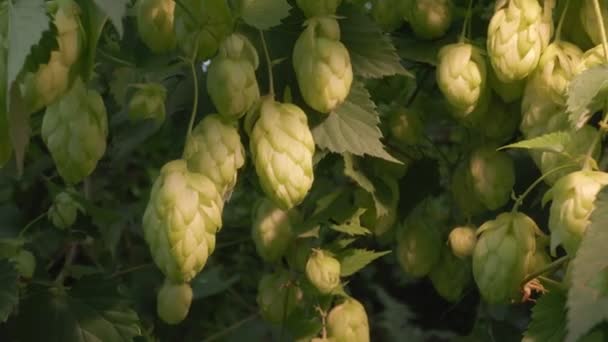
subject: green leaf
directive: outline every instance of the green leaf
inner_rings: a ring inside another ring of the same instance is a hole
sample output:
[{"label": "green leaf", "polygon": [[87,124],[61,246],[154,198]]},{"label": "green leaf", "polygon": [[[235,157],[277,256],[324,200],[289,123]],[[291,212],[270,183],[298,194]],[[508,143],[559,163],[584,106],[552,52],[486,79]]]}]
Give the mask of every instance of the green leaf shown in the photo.
[{"label": "green leaf", "polygon": [[339,259],[341,266],[341,276],[344,277],[349,276],[357,272],[378,258],[390,253],[390,251],[378,252],[362,249],[350,249],[339,255]]},{"label": "green leaf", "polygon": [[2,260],[0,263],[0,322],[5,322],[19,301],[18,294],[18,274],[12,263],[7,260]]},{"label": "green leaf", "polygon": [[608,65],[603,65],[591,68],[574,77],[571,81],[568,89],[567,110],[569,114],[568,118],[572,126],[576,128],[580,128],[588,121],[595,111],[602,108],[606,99],[608,87]]},{"label": "green leaf", "polygon": [[222,274],[223,268],[219,266],[213,268],[207,269],[199,274],[192,280],[193,298],[196,299],[200,299],[224,292],[239,280],[239,275],[235,274],[228,278],[226,275]]},{"label": "green leaf", "polygon": [[528,328],[524,335],[527,341],[532,342],[536,341],[541,342],[562,342],[566,333],[565,329],[566,321],[566,292],[555,289],[542,295],[532,309],[531,322],[529,323]]},{"label": "green leaf", "polygon": [[595,208],[590,217],[591,222],[587,228],[576,256],[572,263],[571,286],[568,293],[568,322],[567,326],[568,330],[566,341],[576,341],[598,324],[608,319],[608,297],[595,287],[594,281],[598,275],[608,267],[608,253],[606,249],[608,242],[608,230],[605,229],[608,224],[608,187],[604,187],[595,201]]},{"label": "green leaf", "polygon": [[127,10],[127,5],[131,2],[128,0],[93,0],[99,9],[107,15],[119,34],[119,38],[123,36],[123,25],[122,21],[126,14]]},{"label": "green leaf", "polygon": [[379,217],[387,214],[390,209],[389,207],[390,203],[386,203],[379,195],[376,186],[373,182],[364,172],[359,169],[358,160],[348,153],[343,154],[344,162],[344,174],[353,180],[362,188],[372,195],[378,218]]},{"label": "green leaf", "polygon": [[27,106],[20,96],[20,91],[15,83],[10,92],[11,95],[8,114],[7,116],[11,141],[15,155],[17,169],[17,173],[19,177],[23,174],[24,161],[26,152],[29,144],[31,135],[30,118],[30,113],[28,113]]},{"label": "green leaf", "polygon": [[21,303],[17,324],[18,340],[29,341],[64,342],[104,341],[123,342],[132,341],[135,336],[141,335],[139,319],[131,304],[117,293],[117,284],[97,277],[89,277],[78,281],[74,287],[68,291],[57,288],[47,288],[35,287]]},{"label": "green leaf", "polygon": [[565,151],[566,147],[572,138],[571,132],[560,131],[546,134],[541,136],[526,140],[521,141],[501,147],[500,150],[510,148],[530,149],[537,150],[560,153]]},{"label": "green leaf", "polygon": [[331,229],[351,236],[364,235],[368,235],[372,233],[367,229],[359,225],[353,224],[342,224],[340,225],[330,225]]},{"label": "green leaf", "polygon": [[320,148],[329,150],[336,153],[351,153],[358,156],[367,155],[373,156],[398,163],[401,163],[385,151],[381,141],[382,133],[378,127],[379,117],[375,105],[371,100],[368,92],[360,82],[354,82],[349,95],[345,102],[336,109],[320,124],[313,128],[313,135],[316,143]]},{"label": "green leaf", "polygon": [[289,14],[291,7],[285,0],[257,0],[255,1],[241,1],[240,9],[243,20],[249,25],[261,30],[266,30],[280,24],[282,19],[286,18]]},{"label": "green leaf", "polygon": [[341,40],[349,51],[353,68],[354,74],[366,78],[379,78],[397,74],[409,76],[414,76],[401,65],[400,59],[392,42],[389,36],[385,35],[378,26],[370,18],[351,6],[341,6],[345,9],[338,14],[343,15],[347,18],[340,21],[341,33]]}]

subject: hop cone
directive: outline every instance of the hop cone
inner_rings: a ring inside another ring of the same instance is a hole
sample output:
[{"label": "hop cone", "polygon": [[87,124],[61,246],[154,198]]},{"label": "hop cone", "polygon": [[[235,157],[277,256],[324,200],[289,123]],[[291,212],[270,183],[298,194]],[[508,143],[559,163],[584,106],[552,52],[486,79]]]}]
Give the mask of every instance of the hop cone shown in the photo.
[{"label": "hop cone", "polygon": [[61,61],[65,66],[69,67],[76,62],[80,55],[83,43],[81,39],[81,26],[79,18],[80,10],[79,6],[72,0],[62,1],[54,15],[54,23],[57,30],[57,39],[60,55],[61,53]]},{"label": "hop cone", "polygon": [[544,50],[539,62],[537,71],[540,75],[543,85],[548,91],[549,95],[554,102],[561,105],[565,105],[567,97],[568,86],[571,79],[575,76],[577,68],[581,61],[582,55],[582,51],[577,46],[567,42],[560,41],[551,44]]},{"label": "hop cone", "polygon": [[472,255],[475,247],[477,243],[477,235],[475,227],[471,226],[462,226],[460,227],[455,227],[450,233],[448,237],[449,244],[451,248],[451,252],[457,257],[464,259]]},{"label": "hop cone", "polygon": [[387,32],[394,31],[402,25],[404,21],[403,14],[404,16],[406,2],[399,0],[372,0],[371,5],[371,14],[374,19],[383,30]]},{"label": "hop cone", "polygon": [[553,253],[558,245],[562,244],[568,253],[573,256],[576,252],[581,241],[583,235],[589,223],[589,216],[595,207],[594,202],[598,193],[602,187],[608,184],[608,174],[603,172],[591,171],[578,171],[569,174],[559,179],[545,195],[544,201],[552,200],[549,219],[549,228],[551,232],[551,249]]},{"label": "hop cone", "polygon": [[306,103],[314,109],[322,113],[328,113],[344,101],[349,93],[353,78],[353,73],[349,53],[345,46],[340,42],[340,29],[337,21],[329,17],[309,19],[306,23],[306,28],[297,40],[293,52],[293,64],[301,93]]},{"label": "hop cone", "polygon": [[471,276],[471,268],[470,261],[461,259],[453,255],[449,248],[443,248],[439,262],[433,269],[429,275],[433,286],[439,295],[448,301],[453,302],[457,302],[462,296],[464,291],[470,282]]},{"label": "hop cone", "polygon": [[191,286],[187,283],[174,283],[166,278],[157,296],[157,314],[166,324],[177,324],[185,319],[188,314],[193,297],[193,292]]},{"label": "hop cone", "polygon": [[417,36],[423,39],[435,39],[445,35],[452,22],[453,12],[452,0],[417,0],[415,1],[410,1],[406,8],[405,17],[409,22],[412,29]]},{"label": "hop cone", "polygon": [[369,325],[367,315],[364,306],[353,298],[346,298],[343,302],[332,308],[327,317],[326,325],[328,338],[332,341],[339,342],[366,342],[370,341]]},{"label": "hop cone", "polygon": [[445,45],[439,52],[438,57],[439,61],[437,73],[437,82],[440,89],[446,98],[449,104],[459,113],[468,114],[472,112],[476,107],[481,97],[482,92],[486,90],[486,68],[484,59],[480,52],[470,44],[462,43]]},{"label": "hop cone", "polygon": [[391,114],[389,123],[391,136],[394,138],[397,143],[405,145],[415,145],[421,142],[423,138],[424,128],[419,112],[413,109],[400,107]]},{"label": "hop cone", "polygon": [[480,236],[473,255],[473,275],[482,296],[489,303],[505,303],[518,298],[521,282],[525,277],[536,248],[535,235],[538,229],[534,221],[524,214],[516,212],[501,213],[495,220],[487,221],[479,228]]},{"label": "hop cone", "polygon": [[167,92],[165,87],[161,84],[157,83],[148,83],[139,85],[138,85],[135,93],[129,103],[129,117],[133,120],[138,120],[153,119],[160,123],[162,123],[165,119],[166,113],[165,104]]},{"label": "hop cone", "polygon": [[535,69],[539,61],[543,46],[542,20],[543,16],[542,9],[537,0],[512,0],[503,2],[506,4],[495,12],[488,27],[487,48],[491,63],[496,72],[497,77],[504,82],[511,82],[523,79]]},{"label": "hop cone", "polygon": [[21,92],[30,112],[36,112],[44,107],[52,104],[68,91],[69,85],[69,67],[62,63],[62,53],[56,50],[51,52],[49,61],[45,64],[40,65],[35,73],[27,73],[24,78],[21,88]]},{"label": "hop cone", "polygon": [[232,34],[226,38],[220,47],[218,54],[212,61],[208,69],[207,84],[207,89],[212,100],[220,115],[228,119],[238,119],[246,113],[260,97],[258,85],[255,75],[255,71],[259,63],[257,52],[253,46],[246,37],[239,34]]},{"label": "hop cone", "polygon": [[218,114],[212,114],[206,116],[193,130],[192,134],[187,140],[184,152],[184,158],[188,162],[188,167],[191,171],[199,173],[205,176],[212,181],[223,198],[231,192],[236,183],[238,170],[244,165],[245,157],[245,152],[240,140],[240,136],[236,124],[228,124],[223,122]]},{"label": "hop cone", "polygon": [[333,15],[336,11],[340,4],[341,4],[342,0],[297,0],[297,5],[308,18],[312,17]]},{"label": "hop cone", "polygon": [[255,209],[252,227],[252,237],[255,244],[258,255],[266,262],[276,262],[285,254],[287,250],[292,237],[292,224],[288,212],[282,210],[274,205],[271,201],[264,199]]},{"label": "hop cone", "polygon": [[505,152],[495,151],[494,147],[483,147],[475,150],[470,157],[468,173],[471,179],[471,183],[476,195],[487,208],[491,210],[495,210],[506,204],[510,198],[510,195],[515,182],[515,171],[513,162]]},{"label": "hop cone", "polygon": [[174,160],[164,165],[153,186],[148,204],[143,217],[143,224],[144,236],[156,264],[169,280],[177,283],[188,282],[204,267],[208,257],[213,251],[215,247],[215,235],[221,226],[222,201],[215,184],[208,178],[202,174],[190,172],[184,160]]},{"label": "hop cone", "polygon": [[301,291],[290,277],[289,273],[282,270],[272,274],[267,274],[262,277],[258,285],[257,303],[262,317],[266,320],[272,323],[280,323],[287,319],[302,299],[303,295]]},{"label": "hop cone", "polygon": [[305,268],[307,278],[319,292],[327,295],[339,287],[340,283],[340,278],[341,266],[339,261],[321,250],[313,250],[312,254],[310,255]]},{"label": "hop cone", "polygon": [[68,93],[57,102],[47,108],[42,122],[41,135],[50,152],[57,167],[59,173],[67,183],[76,183],[92,173],[98,162],[105,152],[108,127],[106,110],[102,98],[96,91],[87,89],[81,80],[77,79]]},{"label": "hop cone", "polygon": [[[584,30],[594,44],[602,44],[600,24],[596,15],[595,10],[594,4],[594,0],[581,0],[579,16],[580,16],[580,21]],[[601,16],[603,19],[603,24],[606,29],[608,26],[608,5],[603,1],[598,1],[600,8]]]},{"label": "hop cone", "polygon": [[175,22],[174,26],[178,45],[187,56],[193,56],[196,48],[196,53],[197,59],[202,60],[212,57],[216,52],[221,42],[231,33],[233,21],[232,15],[230,9],[226,0],[184,0],[179,3],[184,5],[186,9],[178,5],[175,9]]},{"label": "hop cone", "polygon": [[137,16],[136,14],[138,32],[143,42],[155,53],[163,53],[168,52],[175,48],[176,44],[176,38],[174,28],[174,20],[175,2],[171,0],[138,0],[137,5]]},{"label": "hop cone", "polygon": [[298,204],[304,199],[312,185],[314,179],[312,160],[315,148],[313,137],[308,125],[306,114],[298,107],[292,104],[275,102],[271,99],[265,99],[261,104],[259,111],[259,117],[254,126],[251,134],[250,147],[257,174],[264,192],[280,208],[287,210]]},{"label": "hop cone", "polygon": [[48,217],[54,226],[61,229],[65,229],[73,225],[76,220],[78,211],[82,211],[83,209],[69,194],[65,192],[61,192],[55,197],[52,205],[48,212]]},{"label": "hop cone", "polygon": [[521,106],[522,118],[520,125],[520,130],[524,135],[528,139],[543,135],[550,132],[568,128],[567,116],[565,110],[551,99],[548,90],[543,84],[540,74],[534,73],[528,80],[525,88]]}]

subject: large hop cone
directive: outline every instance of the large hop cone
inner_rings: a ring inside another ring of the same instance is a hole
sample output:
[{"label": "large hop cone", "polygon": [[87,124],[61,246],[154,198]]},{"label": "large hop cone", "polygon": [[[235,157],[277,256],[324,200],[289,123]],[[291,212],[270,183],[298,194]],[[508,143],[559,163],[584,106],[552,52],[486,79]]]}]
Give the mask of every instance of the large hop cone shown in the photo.
[{"label": "large hop cone", "polygon": [[481,226],[478,231],[481,235],[476,245],[473,256],[473,275],[482,296],[489,303],[507,303],[518,298],[520,294],[520,285],[527,273],[529,265],[532,261],[536,247],[535,235],[539,230],[534,221],[524,214],[517,212],[501,213],[495,220],[488,221]]},{"label": "large hop cone", "polygon": [[223,39],[229,35],[231,31],[233,23],[232,13],[226,0],[183,0],[175,7],[175,32],[178,45],[183,52],[188,56],[193,56],[196,48],[197,59],[206,59],[214,55]]},{"label": "large hop cone", "polygon": [[335,14],[336,11],[342,0],[297,0],[297,5],[307,17],[326,16]]},{"label": "large hop cone", "polygon": [[481,97],[482,92],[486,91],[486,66],[484,58],[478,50],[473,45],[464,43],[457,43],[444,46],[439,52],[439,61],[437,73],[437,82],[440,89],[446,98],[449,104],[459,113],[463,115],[471,113],[476,107]]},{"label": "large hop cone", "polygon": [[559,179],[549,191],[545,194],[544,201],[552,200],[552,202],[549,219],[549,228],[551,231],[551,248],[553,252],[558,245],[562,244],[566,250],[570,255],[574,256],[582,239],[583,234],[590,222],[588,218],[595,207],[594,203],[597,195],[601,188],[608,184],[608,174],[603,172],[591,171],[578,171],[569,174]]},{"label": "large hop cone", "polygon": [[314,178],[312,158],[315,150],[315,146],[311,131],[308,126],[306,114],[298,107],[292,104],[277,102],[267,97],[261,104],[259,111],[259,117],[254,126],[251,134],[250,147],[256,171],[263,189],[267,196],[279,207],[285,210],[292,208],[303,200],[311,187]]},{"label": "large hop cone", "polygon": [[244,115],[253,105],[259,98],[260,94],[255,72],[259,63],[258,54],[254,47],[245,36],[238,34],[233,34],[226,38],[220,47],[217,55],[212,61],[208,70],[207,87],[210,96],[219,113],[227,119],[237,119]]},{"label": "large hop cone", "polygon": [[353,73],[349,53],[345,46],[340,42],[340,29],[337,21],[330,17],[316,17],[308,20],[304,31],[297,40],[293,52],[293,64],[301,93],[306,103],[314,109],[322,113],[328,113],[344,101],[349,93],[353,78]]},{"label": "large hop cone", "polygon": [[203,268],[209,256],[215,248],[215,235],[221,226],[222,201],[215,184],[208,178],[202,174],[190,172],[184,160],[175,160],[164,165],[153,186],[148,204],[143,217],[143,224],[144,236],[156,264],[169,280],[177,283],[188,282]]},{"label": "large hop cone", "polygon": [[417,36],[423,39],[435,39],[444,35],[451,26],[453,14],[453,6],[451,0],[418,0],[414,1],[410,1],[406,4],[405,17],[409,22],[412,29]]},{"label": "large hop cone", "polygon": [[364,306],[354,298],[347,298],[339,304],[332,308],[327,317],[326,324],[328,338],[332,341],[339,342],[369,342],[370,338],[368,318]]},{"label": "large hop cone", "polygon": [[523,79],[531,73],[536,68],[542,52],[544,39],[542,26],[543,20],[542,9],[537,0],[510,0],[504,2],[503,6],[497,9],[492,18],[488,27],[487,48],[491,63],[496,72],[497,77],[504,82],[511,82]]},{"label": "large hop cone", "polygon": [[143,42],[155,53],[164,53],[170,51],[176,47],[176,38],[174,28],[174,14],[176,3],[172,0],[139,0],[137,3],[137,26],[138,32]]},{"label": "large hop cone", "polygon": [[276,262],[285,254],[292,238],[292,225],[289,213],[276,207],[271,201],[264,199],[256,208],[254,214],[252,228],[252,237],[258,253],[263,260],[267,262]]},{"label": "large hop cone", "polygon": [[81,80],[77,79],[68,93],[57,102],[47,108],[42,122],[41,135],[51,154],[60,175],[69,183],[76,183],[92,173],[98,162],[105,152],[108,129],[107,115],[103,100],[97,92],[86,88]]},{"label": "large hop cone", "polygon": [[536,73],[540,73],[540,78],[544,87],[547,89],[552,100],[556,103],[562,105],[566,104],[568,86],[570,81],[576,74],[577,69],[581,61],[583,53],[576,45],[566,42],[561,41],[550,44],[544,51],[541,56]]},{"label": "large hop cone", "polygon": [[185,148],[184,159],[186,159],[190,170],[204,175],[214,183],[223,198],[230,193],[236,183],[238,170],[244,165],[245,157],[245,152],[240,140],[240,136],[236,124],[228,124],[223,122],[218,114],[212,114],[206,116],[194,129],[191,136],[187,140]]},{"label": "large hop cone", "polygon": [[[602,42],[601,36],[600,23],[595,13],[594,0],[581,0],[579,16],[580,16],[580,21],[584,30],[591,39],[594,44],[601,44]],[[601,15],[603,19],[603,23],[604,27],[608,27],[608,4],[605,3],[605,1],[598,1],[600,8]]]}]

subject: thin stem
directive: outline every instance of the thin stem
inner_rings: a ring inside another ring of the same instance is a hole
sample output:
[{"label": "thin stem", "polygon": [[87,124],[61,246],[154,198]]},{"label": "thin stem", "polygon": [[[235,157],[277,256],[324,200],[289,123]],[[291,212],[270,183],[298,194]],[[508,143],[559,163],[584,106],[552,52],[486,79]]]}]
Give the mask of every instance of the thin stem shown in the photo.
[{"label": "thin stem", "polygon": [[467,34],[467,30],[471,16],[472,12],[472,6],[473,0],[469,0],[468,5],[468,6],[463,25],[459,39],[460,44],[461,43],[465,41]]},{"label": "thin stem", "polygon": [[122,276],[129,273],[148,267],[155,265],[152,263],[147,263],[135,266],[118,271],[109,276],[110,279]]},{"label": "thin stem", "polygon": [[223,330],[210,336],[203,340],[203,342],[208,342],[217,340],[237,329],[244,324],[257,318],[259,313],[255,313],[237,322]]},{"label": "thin stem", "polygon": [[[193,55],[189,62],[193,79],[193,84],[194,92],[192,109],[191,114],[189,121],[187,133],[186,138],[187,139],[191,136],[193,128],[196,115],[198,110],[199,94],[199,89],[198,78],[196,68],[196,61],[199,45],[199,41],[200,31],[196,37]],[[186,144],[184,144],[184,148],[183,155],[185,152],[185,148]]]},{"label": "thin stem", "polygon": [[273,98],[275,94],[274,87],[272,65],[266,41],[262,30],[259,30],[259,31],[264,52],[268,70],[269,86],[269,93]]},{"label": "thin stem", "polygon": [[528,187],[522,195],[518,196],[512,209],[512,212],[516,212],[523,203],[523,201],[535,187],[539,184],[550,175],[562,170],[575,166],[577,165],[573,163],[569,163],[569,164],[558,167],[553,169],[542,175]]},{"label": "thin stem", "polygon": [[67,275],[67,271],[71,266],[75,258],[78,245],[76,243],[72,243],[70,246],[65,258],[64,264],[59,274],[56,278],[55,280],[55,284],[59,285],[63,285],[64,280]]},{"label": "thin stem", "polygon": [[100,48],[98,48],[98,52],[106,58],[120,65],[121,65],[133,68],[135,66],[134,64],[130,62],[115,56],[107,52]]},{"label": "thin stem", "polygon": [[570,0],[566,0],[566,2],[563,10],[560,17],[558,25],[556,29],[556,36],[555,41],[559,42],[561,39],[561,35],[563,24],[565,20],[566,14],[567,13],[570,2]]},{"label": "thin stem", "polygon": [[569,261],[571,257],[567,255],[558,259],[538,270],[532,273],[525,277],[521,283],[522,287],[530,281],[546,273],[548,273],[555,270],[565,263]]},{"label": "thin stem", "polygon": [[605,28],[603,19],[599,2],[599,0],[594,0],[594,6],[596,18],[598,22],[600,29],[600,33],[602,41],[603,48],[606,61],[608,61],[608,43],[606,35],[606,28]]},{"label": "thin stem", "polygon": [[200,23],[198,19],[190,10],[187,6],[185,6],[181,0],[175,0],[175,2],[178,6],[182,8],[182,9],[190,18],[192,20],[198,25],[200,26],[201,23]]},{"label": "thin stem", "polygon": [[48,212],[44,212],[32,220],[23,228],[19,234],[19,237],[23,237],[27,230],[32,227],[32,226],[43,218],[46,217],[47,213]]}]

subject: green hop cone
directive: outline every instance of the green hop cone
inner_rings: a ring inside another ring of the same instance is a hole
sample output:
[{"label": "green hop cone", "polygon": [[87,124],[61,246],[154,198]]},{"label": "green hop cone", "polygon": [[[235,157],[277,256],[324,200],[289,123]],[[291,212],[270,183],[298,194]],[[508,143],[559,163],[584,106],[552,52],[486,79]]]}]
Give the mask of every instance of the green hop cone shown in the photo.
[{"label": "green hop cone", "polygon": [[24,250],[20,250],[15,256],[10,259],[15,265],[17,271],[21,277],[29,279],[33,277],[36,267],[36,260],[34,255],[30,251]]},{"label": "green hop cone", "polygon": [[[600,27],[600,23],[596,15],[595,8],[595,0],[581,0],[579,9],[580,22],[584,30],[594,44],[602,44],[601,32]],[[608,27],[608,5],[603,1],[598,1],[600,8],[601,16],[603,20],[603,25],[605,28]]]},{"label": "green hop cone", "polygon": [[264,261],[272,263],[278,261],[286,252],[292,237],[292,225],[289,213],[276,207],[271,201],[264,199],[255,209],[252,227],[252,237],[258,254]]},{"label": "green hop cone", "polygon": [[177,324],[184,320],[188,314],[193,297],[193,292],[189,283],[174,283],[166,278],[157,296],[157,314],[165,323],[173,325]]},{"label": "green hop cone", "polygon": [[483,204],[490,210],[495,210],[505,205],[509,200],[515,181],[515,171],[513,161],[506,152],[497,151],[492,147],[487,146],[476,149],[472,154],[469,161],[469,167],[468,171],[472,186],[475,193]]},{"label": "green hop cone", "polygon": [[138,0],[136,7],[137,11],[136,17],[137,21],[137,30],[142,40],[149,49],[156,53],[165,53],[173,50],[176,46],[176,37],[174,29],[174,14],[176,3],[172,0]]},{"label": "green hop cone", "polygon": [[339,304],[333,307],[327,316],[326,322],[327,336],[331,342],[369,342],[370,338],[368,318],[364,306],[354,298],[346,298]]},{"label": "green hop cone", "polygon": [[423,140],[424,134],[424,126],[422,122],[420,113],[414,109],[410,108],[399,107],[394,112],[390,114],[389,124],[390,128],[390,136],[394,138],[397,143],[404,145],[414,145],[418,144]]},{"label": "green hop cone", "polygon": [[345,100],[350,91],[353,79],[353,73],[349,53],[345,46],[340,42],[340,29],[336,19],[329,17],[316,17],[306,21],[306,27],[297,40],[293,52],[293,64],[296,74],[299,88],[306,103],[315,110],[322,113],[329,113]]},{"label": "green hop cone", "polygon": [[455,227],[450,233],[448,237],[448,241],[451,248],[451,251],[456,257],[464,259],[472,255],[474,250],[477,243],[477,235],[475,227],[471,226],[462,226],[460,227]]},{"label": "green hop cone", "polygon": [[320,293],[329,294],[340,286],[340,278],[341,266],[339,261],[321,250],[315,248],[310,255],[305,268],[307,278]]},{"label": "green hop cone", "polygon": [[313,171],[313,158],[315,146],[311,131],[308,126],[306,114],[298,107],[292,104],[275,102],[272,98],[266,98],[261,104],[259,110],[259,117],[252,129],[250,143],[252,158],[262,187],[267,196],[281,209],[288,210],[300,203],[305,197],[310,189],[314,178]]},{"label": "green hop cone", "polygon": [[566,250],[570,255],[574,256],[582,239],[584,233],[590,222],[589,217],[595,207],[594,203],[597,195],[601,188],[608,184],[608,174],[603,172],[591,171],[577,171],[560,178],[546,194],[542,201],[546,202],[552,200],[549,219],[549,228],[551,232],[551,249],[553,253],[558,245],[563,245]]},{"label": "green hop cone", "polygon": [[61,229],[65,229],[72,226],[76,220],[78,211],[82,211],[84,209],[66,192],[60,192],[54,199],[53,204],[50,208],[48,212],[48,217],[54,226]]},{"label": "green hop cone", "polygon": [[444,248],[441,253],[441,258],[437,265],[434,267],[429,276],[433,286],[439,295],[450,302],[457,302],[463,295],[464,291],[470,282],[471,276],[471,266],[469,260],[464,260],[453,255],[449,248]]},{"label": "green hop cone", "polygon": [[550,44],[543,52],[539,62],[537,71],[540,75],[543,85],[548,91],[550,98],[556,103],[562,105],[566,104],[568,86],[570,81],[575,75],[582,58],[583,53],[576,45],[566,42],[561,41]]},{"label": "green hop cone", "polygon": [[240,137],[236,123],[224,123],[218,114],[210,114],[200,121],[193,130],[191,135],[187,140],[184,152],[184,157],[187,161],[189,170],[199,173],[209,178],[214,183],[222,197],[225,198],[232,190],[236,184],[238,171],[244,164],[245,158],[245,153],[244,148],[241,143]]},{"label": "green hop cone", "polygon": [[491,63],[499,79],[504,82],[510,82],[522,80],[535,70],[542,52],[544,38],[542,28],[543,12],[537,0],[511,0],[503,2],[503,6],[498,8],[491,19],[488,29],[487,49]]},{"label": "green hop cone", "polygon": [[456,205],[460,210],[464,217],[468,217],[475,216],[485,211],[485,207],[474,191],[472,181],[468,171],[469,167],[468,162],[464,161],[457,166],[453,174],[450,189]]},{"label": "green hop cone", "polygon": [[152,188],[150,198],[143,217],[144,237],[156,264],[168,279],[176,283],[189,282],[204,266],[209,256],[215,248],[215,234],[220,229],[222,222],[221,212],[223,202],[215,184],[208,178],[202,174],[190,172],[187,167],[185,160],[174,160],[164,165]]},{"label": "green hop cone", "polygon": [[481,234],[476,245],[473,256],[473,275],[482,296],[489,304],[506,303],[519,298],[520,294],[520,286],[526,274],[536,248],[535,235],[539,230],[534,221],[523,213],[515,212],[501,213],[495,220],[488,221],[479,227],[478,233]]},{"label": "green hop cone", "polygon": [[87,88],[79,77],[74,83],[70,91],[57,102],[48,107],[44,116],[41,129],[41,135],[53,158],[59,173],[67,183],[77,183],[92,173],[106,149],[106,140],[108,133],[108,124],[105,106],[102,98],[98,92]]},{"label": "green hop cone", "polygon": [[600,44],[586,51],[585,51],[578,64],[576,68],[576,74],[579,74],[586,70],[599,65],[605,64],[606,62],[603,45]]},{"label": "green hop cone", "polygon": [[384,31],[389,32],[394,31],[402,25],[404,21],[403,15],[405,11],[405,2],[401,0],[372,0],[371,5],[371,14],[375,21]]},{"label": "green hop cone", "polygon": [[416,36],[423,39],[435,39],[444,36],[450,27],[453,19],[453,5],[451,0],[417,0],[415,1],[410,1],[406,7],[404,17],[409,23]]},{"label": "green hop cone", "polygon": [[212,57],[216,52],[221,42],[231,33],[233,22],[233,18],[230,9],[226,0],[183,0],[179,2],[186,8],[184,8],[180,5],[175,6],[175,21],[174,25],[176,35],[177,43],[181,50],[188,56],[194,56],[195,50],[197,59],[202,60]]},{"label": "green hop cone", "polygon": [[308,18],[322,16],[334,15],[336,11],[340,4],[341,4],[342,0],[297,0],[297,5]]},{"label": "green hop cone", "polygon": [[29,72],[25,74],[21,88],[21,92],[24,100],[27,105],[27,110],[32,113],[54,103],[63,95],[68,91],[70,82],[69,77],[69,67],[62,63],[62,53],[56,50],[51,52],[49,61],[45,64],[41,64],[35,72]]},{"label": "green hop cone", "polygon": [[212,100],[220,115],[228,119],[237,119],[243,116],[259,99],[260,93],[255,73],[259,63],[257,52],[252,44],[245,36],[238,34],[232,34],[226,38],[220,47],[218,53],[209,66],[207,80],[207,89]]},{"label": "green hop cone", "polygon": [[75,63],[80,56],[83,46],[83,42],[81,36],[81,25],[79,17],[80,13],[80,9],[76,2],[71,0],[62,0],[64,1],[55,3],[59,5],[54,15],[54,24],[57,30],[57,40],[61,57],[61,61],[65,66],[69,67]]},{"label": "green hop cone", "polygon": [[470,114],[477,106],[484,91],[486,91],[486,67],[484,58],[478,50],[473,45],[464,43],[448,44],[440,50],[438,55],[437,82],[440,89],[453,109],[463,115]]},{"label": "green hop cone", "polygon": [[520,105],[518,104],[507,104],[497,97],[493,95],[490,106],[491,110],[472,121],[473,126],[481,136],[485,136],[489,141],[499,144],[505,143],[512,139],[517,129],[520,122],[520,117],[518,108],[515,107]]},{"label": "green hop cone", "polygon": [[543,84],[540,74],[534,73],[528,80],[525,88],[521,106],[522,119],[520,125],[520,130],[524,135],[528,139],[543,135],[550,132],[565,129],[569,127],[566,111],[551,99],[547,89]]},{"label": "green hop cone", "polygon": [[304,273],[309,256],[311,254],[311,250],[317,246],[314,238],[294,238],[290,243],[288,248],[286,252],[286,259],[291,269],[300,272]]},{"label": "green hop cone", "polygon": [[263,275],[258,285],[257,303],[262,317],[266,320],[272,323],[281,323],[293,313],[297,306],[302,301],[303,295],[301,290],[291,278],[287,271],[281,270],[275,273]]},{"label": "green hop cone", "polygon": [[165,103],[167,94],[167,90],[162,84],[156,83],[147,83],[145,84],[136,85],[137,89],[129,103],[128,112],[130,119],[135,121],[140,120],[153,119],[160,123],[164,122],[166,114]]}]

